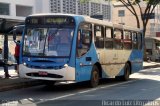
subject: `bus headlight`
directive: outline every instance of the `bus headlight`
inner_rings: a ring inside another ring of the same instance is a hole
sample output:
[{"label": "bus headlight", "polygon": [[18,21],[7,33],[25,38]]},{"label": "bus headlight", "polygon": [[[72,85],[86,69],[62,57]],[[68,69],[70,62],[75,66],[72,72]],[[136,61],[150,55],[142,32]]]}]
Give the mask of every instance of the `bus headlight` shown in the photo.
[{"label": "bus headlight", "polygon": [[26,63],[23,63],[24,66],[26,66]]},{"label": "bus headlight", "polygon": [[64,67],[68,67],[68,64],[65,64]]}]

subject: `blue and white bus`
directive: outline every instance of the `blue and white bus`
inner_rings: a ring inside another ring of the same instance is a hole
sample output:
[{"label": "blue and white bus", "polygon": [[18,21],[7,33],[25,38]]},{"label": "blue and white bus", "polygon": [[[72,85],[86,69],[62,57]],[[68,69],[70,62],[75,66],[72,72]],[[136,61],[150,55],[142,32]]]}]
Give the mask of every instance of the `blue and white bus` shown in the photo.
[{"label": "blue and white bus", "polygon": [[27,17],[25,21],[25,26],[22,38],[20,54],[20,60],[19,71],[20,77],[25,78],[37,79],[56,82],[59,81],[72,81],[74,82],[89,81],[92,87],[96,87],[99,83],[99,79],[104,78],[120,78],[124,80],[128,80],[130,74],[138,71],[142,69],[143,65],[143,35],[139,29],[126,26],[119,25],[115,25],[107,21],[95,19],[91,18],[87,16],[76,15],[64,14],[39,14],[33,15]]}]

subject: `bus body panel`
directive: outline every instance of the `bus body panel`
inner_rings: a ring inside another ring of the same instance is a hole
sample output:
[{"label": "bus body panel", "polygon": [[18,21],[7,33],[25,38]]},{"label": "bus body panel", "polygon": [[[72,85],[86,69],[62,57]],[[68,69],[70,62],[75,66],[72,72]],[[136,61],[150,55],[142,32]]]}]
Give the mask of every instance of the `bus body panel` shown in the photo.
[{"label": "bus body panel", "polygon": [[126,62],[127,62],[130,56],[131,52],[131,51],[115,50],[103,50],[103,55],[100,55],[103,57],[100,57],[102,62],[101,62],[103,70],[104,70],[106,75],[109,77],[113,77],[117,76],[124,67]]},{"label": "bus body panel", "polygon": [[[87,81],[85,80],[90,80],[91,76],[91,72],[94,64],[97,62],[98,62],[98,57],[96,56],[98,56],[94,45],[93,38],[93,32],[92,34],[92,40],[91,45],[87,53],[80,57],[77,57],[75,54],[76,60],[76,67],[75,65],[76,69],[75,67],[76,71],[76,82]],[[80,23],[85,22],[86,22],[84,18],[82,17],[75,17],[76,22],[77,21],[76,25],[77,23],[77,28],[75,29],[78,29],[80,24]],[[76,33],[76,35],[75,36],[77,40],[77,35],[79,33]],[[92,60],[87,60],[87,58],[89,58]],[[78,31],[79,30],[75,31],[78,32]],[[75,50],[76,52],[76,47]]]},{"label": "bus body panel", "polygon": [[[75,81],[75,68],[68,66],[61,69],[56,70],[54,69],[43,69],[33,68],[29,68],[22,64],[20,66],[19,64],[19,69],[24,71],[20,71],[19,74],[21,78],[29,78],[36,79],[40,79],[45,78],[43,79],[48,80],[63,81]],[[45,74],[47,75],[44,75]]]},{"label": "bus body panel", "polygon": [[[98,57],[96,56],[98,56],[95,49],[94,45],[92,42],[90,50],[85,54],[79,58],[76,58],[76,70],[77,74],[76,79],[77,82],[83,81],[90,80],[91,76],[91,72],[94,64],[97,62],[98,62]],[[87,60],[87,58],[89,58],[92,60]]]},{"label": "bus body panel", "polygon": [[132,55],[131,61],[132,65],[132,73],[136,72],[142,69],[143,67],[143,54],[142,50],[133,50],[131,55]]}]

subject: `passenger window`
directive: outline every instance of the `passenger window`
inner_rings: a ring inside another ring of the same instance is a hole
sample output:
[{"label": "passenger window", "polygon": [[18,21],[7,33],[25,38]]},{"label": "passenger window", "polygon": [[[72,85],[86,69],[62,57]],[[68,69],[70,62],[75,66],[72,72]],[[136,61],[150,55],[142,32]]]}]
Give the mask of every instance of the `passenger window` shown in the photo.
[{"label": "passenger window", "polygon": [[77,40],[77,57],[83,56],[83,55],[87,53],[91,45],[92,39],[92,37],[91,24],[87,24],[86,22],[86,24],[89,28],[88,29],[83,26],[84,24],[85,26],[84,22],[83,25],[81,26],[78,31]]},{"label": "passenger window", "polygon": [[142,44],[143,46],[142,41],[142,34],[140,33],[138,33],[138,49],[141,50],[142,48]]},{"label": "passenger window", "polygon": [[124,41],[123,39],[124,45],[124,49],[132,49],[132,35],[130,34],[133,34],[129,31],[124,31]]},{"label": "passenger window", "polygon": [[112,28],[107,28],[106,26],[105,31],[106,35],[105,33],[106,37],[105,35],[105,48],[110,49],[114,48],[113,47],[113,43],[112,32]]},{"label": "passenger window", "polygon": [[96,25],[94,26],[95,40],[95,46],[98,48],[104,48],[104,32],[103,34],[104,30],[103,26]]},{"label": "passenger window", "polygon": [[123,32],[123,31],[119,29],[114,29],[114,36],[113,34],[114,38],[114,48],[117,49],[123,49],[123,43],[122,38],[123,34],[122,36]]},{"label": "passenger window", "polygon": [[138,42],[137,33],[135,32],[133,32],[132,36],[133,48],[134,49],[138,49]]}]

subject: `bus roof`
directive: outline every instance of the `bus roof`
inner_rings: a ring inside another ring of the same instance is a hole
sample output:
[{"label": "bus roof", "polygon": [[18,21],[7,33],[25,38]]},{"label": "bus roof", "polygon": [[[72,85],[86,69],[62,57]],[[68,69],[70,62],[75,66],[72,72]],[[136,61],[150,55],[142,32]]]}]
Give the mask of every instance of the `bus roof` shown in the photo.
[{"label": "bus roof", "polygon": [[84,18],[85,21],[88,22],[95,24],[104,25],[105,26],[117,28],[127,30],[134,31],[138,31],[138,32],[142,31],[138,28],[133,27],[119,24],[113,24],[113,23],[106,20],[101,20],[93,18],[89,17],[91,16],[78,15],[74,14],[70,14],[56,13],[40,13],[42,14],[37,14],[29,15],[29,17],[40,16],[51,16],[55,15],[60,16],[67,16],[76,17],[80,17]]},{"label": "bus roof", "polygon": [[[70,14],[57,13],[41,13],[39,14],[35,14],[29,15],[29,17],[32,16],[51,16],[55,15],[60,16],[74,16],[72,17],[77,16],[81,16],[83,15]],[[89,17],[89,16],[88,15],[88,17]]]}]

